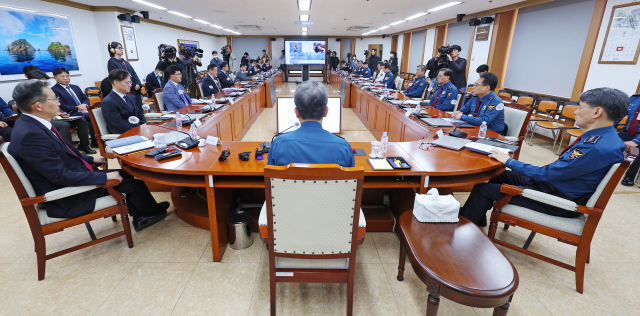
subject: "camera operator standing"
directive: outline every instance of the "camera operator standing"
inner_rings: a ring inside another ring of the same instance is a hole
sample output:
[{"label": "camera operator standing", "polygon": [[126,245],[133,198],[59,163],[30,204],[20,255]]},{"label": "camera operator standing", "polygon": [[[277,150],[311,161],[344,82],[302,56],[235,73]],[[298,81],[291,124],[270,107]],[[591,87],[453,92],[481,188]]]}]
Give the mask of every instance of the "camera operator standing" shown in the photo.
[{"label": "camera operator standing", "polygon": [[[183,61],[176,56],[177,51],[175,47],[170,45],[160,44],[158,49],[160,60],[157,65],[158,69],[166,69],[172,65],[176,65],[180,70],[181,74],[184,73],[184,66]],[[162,86],[164,87],[169,80],[169,76],[163,76],[163,81]],[[184,86],[186,83],[186,76],[182,76],[180,84]]]},{"label": "camera operator standing", "polygon": [[459,55],[461,51],[461,47],[458,45],[452,45],[450,46],[444,46],[438,49],[439,53],[437,58],[438,62],[438,69],[447,68],[451,69],[453,73],[451,79],[452,84],[458,89],[466,89],[466,72],[467,60],[464,58],[460,58]]},{"label": "camera operator standing", "polygon": [[122,69],[127,71],[132,81],[132,85],[131,89],[130,94],[133,95],[137,106],[142,106],[142,99],[141,92],[142,84],[135,71],[129,62],[123,59],[122,56],[124,52],[122,44],[115,42],[109,42],[108,47],[109,53],[111,57],[108,62],[107,66],[109,74],[113,69]]},{"label": "camera operator standing", "polygon": [[223,56],[223,60],[228,63],[229,67],[229,71],[234,72],[237,70],[236,65],[236,58],[234,54],[232,53],[232,49],[230,45],[225,45],[221,50]]},{"label": "camera operator standing", "polygon": [[196,88],[197,90],[195,79],[197,75],[197,66],[202,66],[202,63],[200,61],[200,53],[188,49],[184,49],[179,52],[183,55],[183,63],[185,71],[183,77],[183,79],[186,83],[189,88],[188,93],[190,97],[195,98],[196,96]]}]

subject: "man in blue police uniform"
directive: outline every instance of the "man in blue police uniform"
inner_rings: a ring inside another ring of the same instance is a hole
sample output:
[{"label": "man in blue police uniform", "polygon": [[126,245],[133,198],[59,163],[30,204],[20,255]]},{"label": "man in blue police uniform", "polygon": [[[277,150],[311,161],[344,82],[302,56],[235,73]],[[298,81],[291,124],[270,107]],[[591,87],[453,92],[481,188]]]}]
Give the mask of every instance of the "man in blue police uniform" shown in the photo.
[{"label": "man in blue police uniform", "polygon": [[406,97],[415,98],[422,98],[424,92],[428,84],[426,81],[425,72],[426,74],[426,66],[422,65],[418,65],[416,71],[416,76],[413,81],[409,84],[407,88],[403,93]]},{"label": "man in blue police uniform", "polygon": [[435,107],[440,110],[445,111],[452,111],[457,103],[458,90],[452,83],[450,80],[452,73],[451,69],[448,68],[444,68],[439,70],[437,77],[438,84],[441,85],[436,89],[436,93],[432,97],[430,101],[430,105]]},{"label": "man in blue police uniform", "polygon": [[372,74],[371,68],[369,68],[369,66],[368,62],[365,61],[363,64],[363,68],[362,69],[361,74],[363,78],[367,78],[367,79],[371,78]]},{"label": "man in blue police uniform", "polygon": [[480,126],[483,121],[486,122],[488,129],[503,135],[506,133],[506,125],[504,122],[504,105],[499,97],[493,92],[498,84],[498,80],[496,75],[492,73],[485,73],[478,79],[474,85],[473,91],[474,95],[461,109],[453,113],[453,117],[473,125]]},{"label": "man in blue police uniform", "polygon": [[[640,143],[640,94],[635,94],[631,96],[627,113],[628,121],[627,119],[627,124],[622,131],[618,132],[618,136],[623,140],[628,147],[638,147]],[[631,186],[634,184],[636,176],[640,167],[640,159],[636,159],[633,164],[630,165],[621,183],[622,185]],[[615,126],[621,121],[617,120]]]},{"label": "man in blue police uniform", "polygon": [[229,71],[229,67],[228,63],[224,62],[223,61],[220,65],[220,69],[218,71],[218,79],[223,89],[231,87],[235,85],[234,81],[231,79],[228,73]]},{"label": "man in blue police uniform", "polygon": [[[619,90],[608,88],[598,88],[581,93],[580,104],[576,112],[576,124],[586,132],[567,148],[556,162],[540,167],[527,164],[511,158],[506,154],[496,151],[489,156],[505,164],[511,170],[488,182],[475,185],[467,201],[460,211],[460,215],[481,226],[486,226],[486,212],[491,208],[492,204],[506,195],[500,192],[501,184],[508,184],[527,189],[532,189],[573,201],[580,205],[585,205],[613,164],[621,162],[624,158],[625,145],[618,136],[613,126],[614,121],[624,116],[627,108],[627,95]],[[512,197],[510,204],[525,207],[542,213],[564,217],[574,217],[580,214],[528,199],[521,196]]]},{"label": "man in blue police uniform", "polygon": [[256,67],[257,67],[257,61],[252,59],[251,61],[250,59],[249,69],[247,70],[247,74],[251,76],[257,75],[259,71],[258,71]]},{"label": "man in blue police uniform", "polygon": [[285,166],[291,163],[336,164],[346,167],[355,167],[355,162],[351,146],[347,141],[327,131],[322,128],[322,121],[328,112],[328,93],[322,82],[306,81],[299,85],[294,93],[295,113],[301,124],[297,130],[276,137],[272,143],[267,159],[269,165]]},{"label": "man in blue police uniform", "polygon": [[385,63],[383,67],[384,74],[385,72],[384,78],[382,83],[384,84],[386,88],[391,89],[395,89],[395,85],[393,73],[390,70],[390,65],[389,63]]},{"label": "man in blue police uniform", "polygon": [[203,97],[207,98],[211,96],[215,97],[214,95],[222,90],[222,89],[217,77],[218,73],[218,69],[217,65],[213,64],[209,64],[207,67],[208,74],[203,78],[202,85]]}]

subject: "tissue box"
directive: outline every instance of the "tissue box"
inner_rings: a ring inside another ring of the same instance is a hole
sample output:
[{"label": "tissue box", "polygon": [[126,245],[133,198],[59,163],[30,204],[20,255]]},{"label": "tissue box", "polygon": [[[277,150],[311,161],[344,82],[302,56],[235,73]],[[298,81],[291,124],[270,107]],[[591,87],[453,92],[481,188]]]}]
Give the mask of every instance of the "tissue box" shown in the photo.
[{"label": "tissue box", "polygon": [[459,221],[458,216],[460,204],[452,195],[448,195],[440,196],[437,189],[433,188],[425,195],[416,194],[414,205],[413,214],[419,222],[444,223],[455,223]]}]

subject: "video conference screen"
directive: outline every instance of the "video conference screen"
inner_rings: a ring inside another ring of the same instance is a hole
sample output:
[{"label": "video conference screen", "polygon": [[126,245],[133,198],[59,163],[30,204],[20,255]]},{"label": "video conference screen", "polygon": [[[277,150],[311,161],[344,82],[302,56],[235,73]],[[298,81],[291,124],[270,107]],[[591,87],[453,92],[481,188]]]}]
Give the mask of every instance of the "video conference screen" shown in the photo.
[{"label": "video conference screen", "polygon": [[296,40],[292,41],[285,41],[285,52],[286,64],[293,65],[325,65],[326,47],[326,42],[321,40],[304,41],[300,40]]}]

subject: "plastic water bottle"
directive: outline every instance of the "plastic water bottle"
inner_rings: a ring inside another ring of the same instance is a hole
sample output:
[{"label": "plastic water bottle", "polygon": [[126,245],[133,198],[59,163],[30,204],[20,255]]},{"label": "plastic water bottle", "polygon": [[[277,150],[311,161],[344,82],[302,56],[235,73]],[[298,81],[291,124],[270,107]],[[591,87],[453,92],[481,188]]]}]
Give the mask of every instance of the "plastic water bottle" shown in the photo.
[{"label": "plastic water bottle", "polygon": [[182,115],[180,113],[176,113],[175,119],[176,127],[177,130],[180,130],[182,125]]},{"label": "plastic water bottle", "polygon": [[381,140],[383,147],[383,157],[386,157],[388,142],[389,141],[388,137],[387,132],[383,132],[383,134],[381,138]]},{"label": "plastic water bottle", "polygon": [[481,138],[486,138],[487,128],[487,126],[486,121],[483,121],[482,124],[479,129],[478,137]]},{"label": "plastic water bottle", "polygon": [[197,126],[196,128],[195,124],[191,124],[189,134],[191,138],[191,139],[196,140],[198,139],[197,130]]}]

